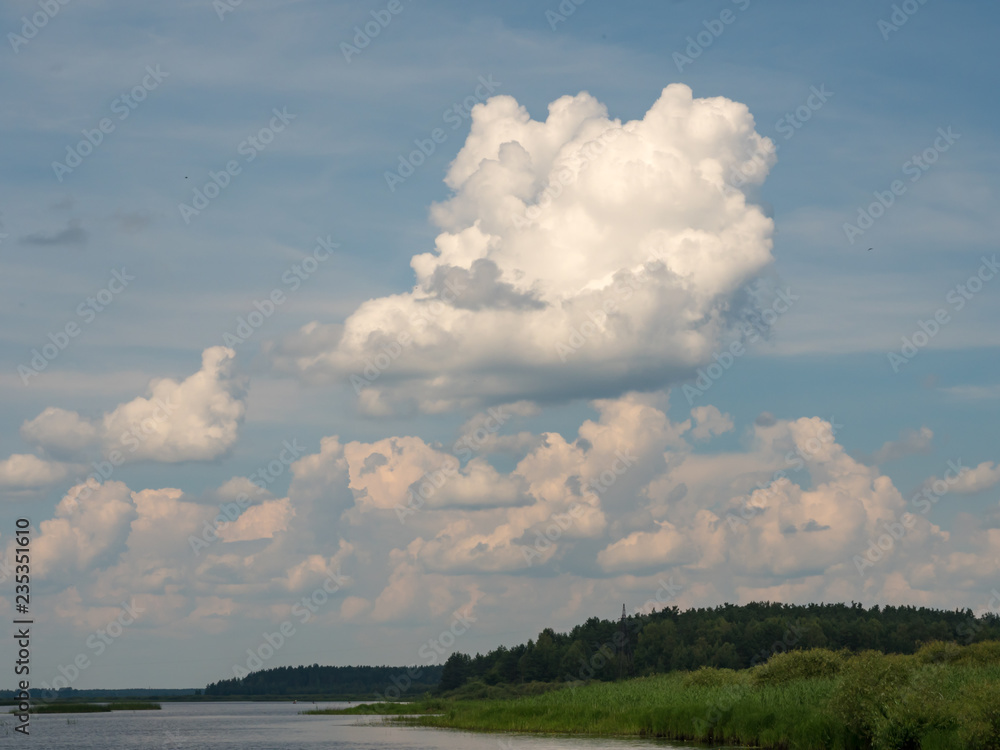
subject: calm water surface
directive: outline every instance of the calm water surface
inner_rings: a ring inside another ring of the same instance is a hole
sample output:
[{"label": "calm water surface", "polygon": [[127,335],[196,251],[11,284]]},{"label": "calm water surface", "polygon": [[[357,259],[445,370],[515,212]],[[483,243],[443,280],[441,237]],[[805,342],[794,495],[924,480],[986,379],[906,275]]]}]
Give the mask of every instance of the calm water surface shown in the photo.
[{"label": "calm water surface", "polygon": [[[313,703],[163,703],[162,711],[117,712],[101,714],[37,715],[32,717],[29,738],[13,732],[14,720],[6,715],[0,719],[0,748],[17,748],[129,750],[317,750],[330,748],[358,750],[575,750],[631,750],[635,748],[676,748],[689,746],[645,741],[561,738],[543,738],[521,735],[474,734],[430,729],[370,725],[377,719],[355,716],[303,716],[298,712],[313,708]],[[320,703],[317,707],[322,708],[347,704]]]}]

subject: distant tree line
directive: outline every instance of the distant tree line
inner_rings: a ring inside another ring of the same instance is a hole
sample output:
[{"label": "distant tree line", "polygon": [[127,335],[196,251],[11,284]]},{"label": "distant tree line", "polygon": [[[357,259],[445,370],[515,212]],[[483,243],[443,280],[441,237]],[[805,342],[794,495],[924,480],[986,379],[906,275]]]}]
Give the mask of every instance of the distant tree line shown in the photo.
[{"label": "distant tree line", "polygon": [[[945,611],[920,607],[864,607],[857,603],[794,605],[764,602],[684,610],[673,607],[649,614],[627,617],[623,633],[619,621],[591,618],[568,633],[557,633],[548,627],[534,640],[509,648],[502,645],[484,655],[452,654],[444,665],[439,691],[452,690],[472,681],[495,685],[541,682],[617,679],[626,665],[629,674],[640,675],[710,667],[743,669],[765,661],[776,652],[817,647],[855,651],[871,649],[889,653],[913,654],[922,643],[938,639],[966,644],[983,640],[1000,640],[1000,616],[992,612],[976,618],[970,610]],[[619,655],[630,651],[631,659],[627,662]]]},{"label": "distant tree line", "polygon": [[232,696],[355,696],[360,697],[384,693],[386,689],[398,685],[406,676],[410,681],[406,690],[414,694],[426,692],[440,683],[442,665],[435,665],[409,668],[384,666],[322,666],[315,664],[310,666],[280,667],[253,672],[245,677],[222,680],[208,685],[204,690],[207,697]]}]

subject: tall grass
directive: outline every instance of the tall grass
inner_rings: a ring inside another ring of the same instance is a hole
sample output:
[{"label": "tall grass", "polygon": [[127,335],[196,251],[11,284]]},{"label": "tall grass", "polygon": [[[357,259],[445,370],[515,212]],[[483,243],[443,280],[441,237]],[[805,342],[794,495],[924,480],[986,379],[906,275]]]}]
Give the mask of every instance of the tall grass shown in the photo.
[{"label": "tall grass", "polygon": [[[967,647],[930,643],[911,657],[868,652],[853,655],[817,649],[777,655],[765,664],[743,671],[704,668],[695,672],[668,674],[613,683],[597,683],[511,699],[437,702],[435,715],[413,716],[399,720],[421,725],[471,730],[643,736],[798,750],[936,750],[941,749],[1000,750],[1000,643],[983,643]],[[410,711],[418,714],[420,705],[412,705]]]}]

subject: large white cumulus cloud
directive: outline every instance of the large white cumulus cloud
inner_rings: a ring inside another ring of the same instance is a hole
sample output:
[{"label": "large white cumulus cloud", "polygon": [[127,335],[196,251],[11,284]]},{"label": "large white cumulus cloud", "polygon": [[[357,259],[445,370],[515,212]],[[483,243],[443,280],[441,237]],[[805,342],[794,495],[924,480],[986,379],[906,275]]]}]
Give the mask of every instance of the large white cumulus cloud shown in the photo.
[{"label": "large white cumulus cloud", "polygon": [[[350,316],[333,344],[328,327],[315,322],[269,350],[277,366],[314,380],[354,379],[363,407],[375,413],[405,406],[433,412],[480,403],[616,395],[630,389],[651,389],[687,375],[706,360],[732,328],[743,284],[769,265],[773,224],[744,194],[726,186],[726,177],[764,150],[747,106],[724,98],[695,99],[687,85],[669,85],[642,119],[626,122],[610,119],[604,106],[586,92],[552,102],[545,122],[535,121],[511,96],[498,96],[473,109],[471,133],[445,177],[455,194],[431,213],[441,230],[433,252],[416,255],[411,262],[417,281],[413,291],[367,301]],[[753,173],[759,182],[769,164]]]}]

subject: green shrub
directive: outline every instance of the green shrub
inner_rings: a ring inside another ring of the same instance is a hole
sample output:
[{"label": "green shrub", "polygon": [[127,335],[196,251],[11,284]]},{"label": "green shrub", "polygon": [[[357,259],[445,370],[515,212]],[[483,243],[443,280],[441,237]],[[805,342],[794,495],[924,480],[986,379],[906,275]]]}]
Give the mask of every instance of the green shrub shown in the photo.
[{"label": "green shrub", "polygon": [[756,685],[779,684],[794,680],[818,677],[830,677],[839,673],[843,666],[845,657],[842,653],[818,648],[814,649],[793,651],[774,655],[765,663],[750,669],[751,682]]},{"label": "green shrub", "polygon": [[737,684],[744,684],[746,680],[743,674],[731,669],[708,667],[702,667],[695,671],[685,674],[681,683],[686,687],[713,687]]},{"label": "green shrub", "polygon": [[1000,665],[1000,641],[984,641],[972,644],[963,648],[957,657],[956,662],[962,664],[989,665]]},{"label": "green shrub", "polygon": [[961,646],[953,642],[937,641],[932,641],[925,644],[919,648],[915,655],[918,660],[922,663],[929,664],[947,663],[955,660],[963,650]]},{"label": "green shrub", "polygon": [[899,655],[887,655],[874,651],[864,651],[848,659],[841,670],[840,679],[830,700],[830,708],[836,718],[843,722],[846,728],[864,742],[873,743],[877,736],[885,735],[890,712],[898,700],[901,689],[909,683],[913,670],[914,661],[908,657]]},{"label": "green shrub", "polygon": [[958,735],[964,748],[971,750],[997,750],[1000,746],[1000,682],[986,682],[964,685],[962,698],[956,707],[959,720]]}]

